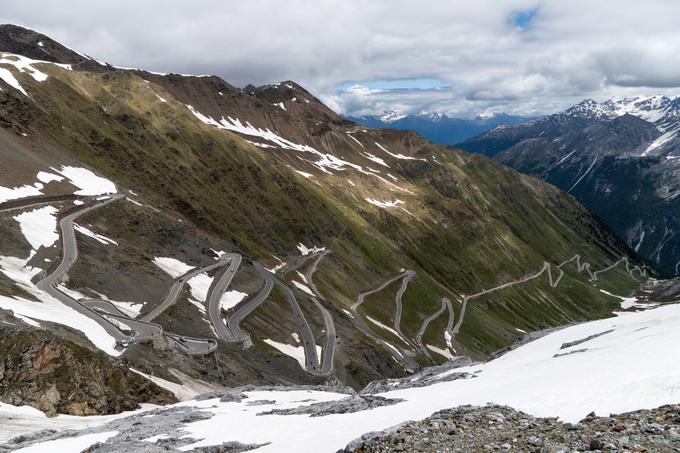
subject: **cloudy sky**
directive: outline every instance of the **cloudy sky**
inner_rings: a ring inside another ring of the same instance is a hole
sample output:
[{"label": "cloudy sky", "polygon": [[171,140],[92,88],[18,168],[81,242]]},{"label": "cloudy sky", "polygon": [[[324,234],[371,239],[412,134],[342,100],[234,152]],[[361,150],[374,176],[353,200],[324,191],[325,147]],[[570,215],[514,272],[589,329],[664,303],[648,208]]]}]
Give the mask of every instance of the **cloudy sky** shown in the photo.
[{"label": "cloudy sky", "polygon": [[489,111],[528,115],[554,112],[587,97],[597,99],[636,94],[680,94],[680,1],[672,0],[384,0],[189,0],[118,0],[110,3],[87,0],[2,0],[1,21],[32,27],[71,47],[116,65],[166,72],[216,74],[235,85],[262,84],[291,79],[307,87],[337,111],[348,114],[371,114],[389,110],[410,113],[437,111],[465,118]]}]

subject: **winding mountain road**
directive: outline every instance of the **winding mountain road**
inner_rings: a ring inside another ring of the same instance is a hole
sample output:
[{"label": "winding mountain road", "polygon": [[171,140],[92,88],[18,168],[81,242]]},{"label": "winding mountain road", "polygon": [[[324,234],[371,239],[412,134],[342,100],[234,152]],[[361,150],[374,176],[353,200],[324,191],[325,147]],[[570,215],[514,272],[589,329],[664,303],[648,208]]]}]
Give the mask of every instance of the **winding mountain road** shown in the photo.
[{"label": "winding mountain road", "polygon": [[[231,269],[233,265],[233,257],[238,255],[238,261],[240,264],[240,255],[230,254],[225,254],[219,258],[216,262],[209,265],[193,269],[181,276],[175,279],[168,293],[163,301],[151,311],[141,318],[142,321],[149,322],[155,319],[167,309],[176,303],[181,292],[186,282],[196,275],[207,272],[227,264],[227,262],[232,261]],[[238,263],[235,267],[238,268]],[[229,277],[229,282],[232,280]]]},{"label": "winding mountain road", "polygon": [[318,299],[325,300],[318,290],[313,281],[313,275],[316,271],[319,264],[326,255],[330,253],[327,249],[320,253],[315,261],[310,265],[305,274],[305,280],[316,297],[312,297],[312,301],[321,313],[323,318],[326,329],[326,340],[324,348],[322,350],[322,361],[320,365],[319,373],[326,375],[331,373],[333,369],[333,363],[336,345],[337,336],[334,321],[331,314],[321,303]]},{"label": "winding mountain road", "polygon": [[402,302],[402,298],[407,288],[410,281],[415,277],[416,273],[411,270],[407,270],[403,279],[400,287],[396,294],[395,300],[396,306],[394,318],[394,328],[403,339],[406,339],[406,337],[403,333],[401,327],[401,320],[403,308]]},{"label": "winding mountain road", "polygon": [[209,289],[207,299],[207,312],[211,322],[219,338],[229,342],[234,341],[234,337],[224,322],[221,311],[221,298],[232,281],[240,265],[242,258],[239,254],[230,253],[223,255],[220,259],[222,265],[229,264],[218,278],[214,279],[213,283]]},{"label": "winding mountain road", "polygon": [[302,341],[305,354],[306,369],[309,374],[321,374],[317,352],[315,339],[308,322],[305,317],[292,291],[287,286],[277,279],[275,279],[275,283],[279,289],[283,292],[293,312],[295,321],[302,336]]},{"label": "winding mountain road", "polygon": [[[292,291],[258,263],[254,263],[255,270],[265,279],[263,287],[256,296],[241,306],[224,322],[222,317],[220,301],[230,284],[242,261],[241,255],[233,253],[221,256],[215,263],[191,270],[174,281],[164,300],[156,307],[139,320],[130,318],[108,301],[93,299],[76,300],[60,287],[60,282],[76,262],[78,251],[73,223],[78,217],[124,198],[122,194],[113,194],[107,199],[82,208],[61,218],[59,224],[62,242],[62,258],[57,268],[36,283],[37,287],[71,308],[97,322],[119,343],[147,340],[164,335],[177,344],[178,348],[191,355],[208,353],[216,350],[217,344],[214,340],[185,337],[163,331],[162,327],[150,322],[176,302],[186,282],[194,276],[223,266],[227,266],[210,287],[207,300],[207,311],[218,337],[228,342],[246,341],[251,337],[239,327],[242,321],[266,300],[275,285],[283,292],[290,306],[302,338],[307,372],[316,375],[329,375],[333,369],[333,361],[337,338],[333,317],[320,301],[325,301],[312,280],[319,264],[330,251],[325,250],[306,256],[290,267],[284,269],[282,274],[299,268],[314,257],[304,276],[313,293],[312,300],[321,313],[326,327],[326,342],[319,360],[314,335]],[[593,272],[589,262],[582,263],[579,254],[555,266],[559,273],[557,277],[553,276],[552,265],[546,261],[538,272],[462,298],[460,314],[455,324],[455,314],[450,300],[443,297],[439,309],[423,321],[415,339],[416,345],[422,347],[422,339],[430,323],[449,310],[449,318],[446,330],[447,344],[451,346],[464,321],[467,305],[479,297],[533,280],[547,272],[550,287],[556,288],[564,276],[563,266],[574,261],[578,272],[588,272],[591,281],[598,281],[598,275],[608,271],[623,263],[627,272],[634,278],[634,271],[645,277],[646,269],[631,265],[626,256],[603,269]],[[365,321],[358,311],[367,296],[380,291],[401,278],[402,282],[395,297],[394,329],[402,339],[406,338],[401,329],[401,321],[403,309],[402,298],[416,272],[408,270],[359,295],[351,308],[357,327],[365,334],[394,353],[398,362],[407,369],[414,369],[419,365],[409,356],[411,352],[383,340]],[[37,197],[0,204],[0,212],[6,212],[80,198],[88,201],[93,197],[76,197],[75,196]]]},{"label": "winding mountain road", "polygon": [[258,263],[254,263],[254,267],[264,280],[264,286],[255,296],[237,309],[235,313],[227,318],[227,326],[235,341],[244,341],[250,339],[250,335],[243,331],[239,324],[267,299],[273,288],[274,284],[274,280],[271,273],[266,270]]},{"label": "winding mountain road", "polygon": [[641,277],[646,277],[646,269],[643,269],[636,265],[631,269],[630,264],[627,257],[623,257],[623,258],[604,269],[594,272],[592,279],[597,280],[598,279],[597,275],[608,271],[614,268],[620,264],[625,262],[625,268],[626,270],[632,278],[635,278],[633,274],[634,271],[638,271]]},{"label": "winding mountain road", "polygon": [[409,356],[408,352],[397,346],[391,344],[384,340],[369,327],[358,311],[359,306],[364,303],[366,297],[371,294],[381,291],[391,284],[400,279],[407,278],[412,271],[408,270],[384,282],[375,288],[359,294],[355,302],[350,308],[354,316],[356,326],[365,334],[389,350],[396,353],[394,356],[400,365],[409,370],[415,370],[419,365]]},{"label": "winding mountain road", "polygon": [[415,340],[418,345],[422,347],[422,338],[428,327],[430,323],[439,317],[447,309],[446,298],[442,298],[440,308],[434,313],[425,319],[422,324],[416,336]]},{"label": "winding mountain road", "polygon": [[[268,298],[275,284],[282,291],[291,308],[295,322],[301,335],[305,356],[305,368],[308,373],[316,375],[328,375],[332,370],[333,352],[335,348],[335,328],[330,314],[318,301],[314,301],[320,309],[326,323],[327,331],[327,339],[323,362],[320,366],[314,336],[307,320],[290,288],[277,279],[259,263],[253,262],[254,269],[264,278],[264,285],[257,295],[241,306],[230,316],[226,318],[226,323],[222,316],[221,299],[231,283],[236,272],[241,263],[242,257],[237,254],[226,254],[221,258],[230,264],[210,287],[207,299],[209,318],[219,338],[227,342],[238,342],[250,340],[250,336],[240,328],[240,323]],[[312,274],[316,268],[317,260],[308,275]],[[296,268],[307,261],[310,257],[302,260]]]},{"label": "winding mountain road", "polygon": [[638,270],[644,277],[645,271],[636,266],[630,270],[628,258],[624,257],[606,268],[592,273],[590,263],[585,262],[581,263],[581,256],[577,254],[571,258],[555,266],[560,273],[558,277],[553,280],[551,268],[551,263],[545,261],[539,271],[526,277],[497,286],[463,298],[461,310],[458,321],[450,333],[452,343],[459,331],[464,319],[467,306],[469,302],[484,295],[504,289],[513,286],[525,283],[539,277],[544,273],[548,273],[549,284],[552,288],[556,288],[564,275],[563,266],[573,261],[576,261],[576,267],[578,272],[586,271],[589,275],[591,281],[597,281],[597,274],[610,270],[625,261],[627,271],[634,279],[633,271]]},{"label": "winding mountain road", "polygon": [[76,218],[91,211],[108,205],[122,198],[120,195],[115,195],[107,200],[76,211],[62,218],[59,223],[62,242],[62,258],[56,269],[36,283],[37,287],[70,308],[94,320],[102,326],[106,332],[118,342],[129,341],[131,336],[124,333],[113,323],[62,291],[58,289],[58,284],[75,263],[78,256],[78,251],[73,222]]},{"label": "winding mountain road", "polygon": [[71,194],[67,194],[63,195],[47,196],[46,195],[31,197],[25,197],[0,203],[0,213],[26,209],[30,208],[52,204],[64,201],[85,200],[89,198],[85,196],[79,196]]},{"label": "winding mountain road", "polygon": [[[59,284],[66,273],[70,270],[77,260],[78,256],[77,242],[73,223],[75,219],[89,212],[106,206],[125,197],[119,194],[113,194],[107,200],[85,207],[65,216],[59,221],[62,243],[62,256],[58,267],[48,275],[35,284],[39,289],[49,294],[67,306],[97,322],[116,342],[121,344],[155,338],[163,334],[162,328],[158,325],[143,321],[132,319],[124,315],[109,312],[106,316],[93,309],[97,306],[101,308],[105,306],[101,301],[96,301],[91,309],[87,304],[87,299],[77,300],[59,288]],[[182,349],[191,354],[210,352],[216,348],[216,343],[206,340],[195,339],[194,343],[188,344],[183,343]],[[125,334],[121,329],[122,325],[128,326],[133,331]]]}]

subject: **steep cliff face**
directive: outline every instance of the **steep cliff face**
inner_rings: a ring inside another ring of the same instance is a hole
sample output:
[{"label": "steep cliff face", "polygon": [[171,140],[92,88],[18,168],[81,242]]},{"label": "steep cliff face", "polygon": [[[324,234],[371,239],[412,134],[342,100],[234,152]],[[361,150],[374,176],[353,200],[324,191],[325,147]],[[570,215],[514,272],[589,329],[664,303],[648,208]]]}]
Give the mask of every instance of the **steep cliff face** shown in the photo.
[{"label": "steep cliff face", "polygon": [[0,329],[0,348],[2,355],[0,362],[0,401],[18,406],[27,405],[35,407],[49,415],[62,414],[80,415],[113,414],[138,408],[140,403],[166,404],[177,401],[172,394],[103,355],[51,334],[47,331],[18,329],[2,325]]}]

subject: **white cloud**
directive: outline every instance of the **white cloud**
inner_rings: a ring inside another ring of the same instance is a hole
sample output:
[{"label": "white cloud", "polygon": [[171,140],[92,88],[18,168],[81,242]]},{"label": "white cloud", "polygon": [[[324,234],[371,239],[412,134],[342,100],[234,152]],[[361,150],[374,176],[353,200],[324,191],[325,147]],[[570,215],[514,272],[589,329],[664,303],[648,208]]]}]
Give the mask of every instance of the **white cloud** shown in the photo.
[{"label": "white cloud", "polygon": [[[138,66],[162,72],[216,73],[237,86],[293,79],[301,83],[338,110],[355,113],[359,112],[439,110],[461,115],[484,111],[505,111],[525,114],[552,111],[589,96],[598,99],[616,95],[662,93],[673,94],[680,85],[680,29],[676,25],[680,12],[680,2],[656,0],[565,1],[555,0],[480,0],[472,2],[425,0],[418,2],[403,0],[366,2],[357,0],[308,2],[303,0],[249,2],[244,0],[187,2],[152,0],[141,3],[129,0],[108,3],[71,0],[51,4],[34,0],[8,0],[2,3],[4,19],[36,28],[84,52],[122,66]],[[335,87],[348,81],[432,77],[448,83],[452,89],[422,91],[353,89],[338,93]],[[527,28],[517,27],[511,22],[517,12],[536,9],[537,13]]]}]

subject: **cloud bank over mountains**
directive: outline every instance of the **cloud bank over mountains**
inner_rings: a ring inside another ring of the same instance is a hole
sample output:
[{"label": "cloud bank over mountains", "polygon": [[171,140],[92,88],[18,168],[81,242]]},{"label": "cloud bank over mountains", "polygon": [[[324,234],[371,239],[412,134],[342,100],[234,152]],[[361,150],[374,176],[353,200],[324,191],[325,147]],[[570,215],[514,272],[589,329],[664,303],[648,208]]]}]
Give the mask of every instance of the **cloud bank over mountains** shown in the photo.
[{"label": "cloud bank over mountains", "polygon": [[636,94],[676,94],[680,93],[680,28],[676,27],[680,11],[679,2],[618,0],[614,9],[609,2],[543,0],[411,1],[402,0],[371,2],[365,0],[329,1],[233,1],[203,0],[188,2],[151,0],[142,3],[130,0],[106,3],[73,0],[51,3],[34,0],[8,0],[3,3],[3,21],[31,27],[88,54],[120,66],[139,66],[153,71],[216,74],[239,86],[293,79],[308,87],[338,112],[357,115],[393,110],[405,113],[440,111],[460,117],[499,111],[529,116],[556,111],[588,96],[597,99]]}]

